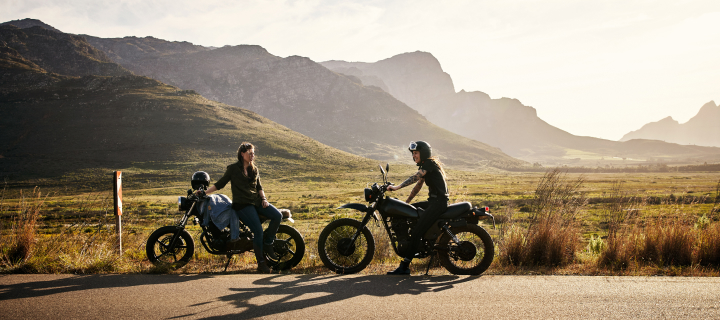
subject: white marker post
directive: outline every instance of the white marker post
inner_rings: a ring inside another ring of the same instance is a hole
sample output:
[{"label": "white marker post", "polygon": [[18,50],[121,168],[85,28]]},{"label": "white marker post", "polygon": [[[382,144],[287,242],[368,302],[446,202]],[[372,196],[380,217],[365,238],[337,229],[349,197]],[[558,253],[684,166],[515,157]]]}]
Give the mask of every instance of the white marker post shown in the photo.
[{"label": "white marker post", "polygon": [[116,217],[116,231],[118,238],[118,243],[119,253],[122,254],[122,223],[121,219],[122,213],[122,194],[121,171],[114,171],[113,176],[114,203],[114,210]]}]

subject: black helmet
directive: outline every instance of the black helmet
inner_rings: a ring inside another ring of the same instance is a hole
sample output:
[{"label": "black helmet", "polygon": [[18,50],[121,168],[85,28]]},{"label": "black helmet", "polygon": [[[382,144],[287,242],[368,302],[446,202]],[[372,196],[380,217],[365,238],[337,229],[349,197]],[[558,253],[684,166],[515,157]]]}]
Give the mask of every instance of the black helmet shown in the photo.
[{"label": "black helmet", "polygon": [[198,190],[203,185],[206,189],[209,185],[209,183],[210,179],[209,174],[203,171],[198,171],[193,174],[191,180],[191,185],[193,190]]},{"label": "black helmet", "polygon": [[419,151],[420,153],[420,160],[423,161],[431,157],[432,155],[432,151],[431,147],[427,142],[423,141],[414,141],[410,143],[408,150],[413,151]]}]

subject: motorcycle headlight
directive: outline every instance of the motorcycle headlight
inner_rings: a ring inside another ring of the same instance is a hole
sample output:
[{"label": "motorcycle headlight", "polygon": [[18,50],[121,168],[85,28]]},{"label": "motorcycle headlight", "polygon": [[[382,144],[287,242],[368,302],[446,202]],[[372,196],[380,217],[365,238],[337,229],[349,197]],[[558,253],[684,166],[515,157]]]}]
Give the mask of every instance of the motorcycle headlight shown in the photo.
[{"label": "motorcycle headlight", "polygon": [[365,199],[366,201],[371,203],[375,201],[375,197],[373,192],[370,188],[366,188],[364,189]]},{"label": "motorcycle headlight", "polygon": [[190,209],[191,205],[191,201],[190,201],[185,197],[180,196],[179,198],[178,196],[178,210],[181,211],[186,211]]}]

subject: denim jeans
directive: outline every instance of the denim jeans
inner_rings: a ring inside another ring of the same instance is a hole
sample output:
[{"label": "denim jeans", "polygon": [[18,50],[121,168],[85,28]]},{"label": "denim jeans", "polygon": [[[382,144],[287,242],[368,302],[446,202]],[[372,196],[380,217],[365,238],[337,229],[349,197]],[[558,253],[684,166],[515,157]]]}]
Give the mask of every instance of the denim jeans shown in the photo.
[{"label": "denim jeans", "polygon": [[[271,205],[265,208],[258,206],[249,205],[237,212],[239,218],[250,230],[254,234],[253,244],[256,257],[260,262],[263,255],[263,245],[272,245],[277,231],[281,222],[282,216],[278,209]],[[262,215],[269,220],[269,225],[266,232],[263,232],[262,226],[259,215]]]}]

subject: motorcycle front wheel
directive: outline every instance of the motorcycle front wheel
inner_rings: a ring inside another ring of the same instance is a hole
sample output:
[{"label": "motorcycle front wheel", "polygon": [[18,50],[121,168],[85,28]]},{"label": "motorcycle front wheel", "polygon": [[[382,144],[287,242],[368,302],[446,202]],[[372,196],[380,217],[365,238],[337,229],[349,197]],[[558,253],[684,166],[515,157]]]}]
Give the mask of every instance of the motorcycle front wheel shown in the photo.
[{"label": "motorcycle front wheel", "polygon": [[191,259],[194,252],[194,241],[190,234],[185,229],[179,230],[179,235],[172,248],[170,243],[173,237],[178,231],[178,227],[174,226],[166,226],[158,229],[153,232],[148,239],[146,245],[146,254],[150,262],[156,265],[163,264],[168,264],[177,267],[182,267]]},{"label": "motorcycle front wheel", "polygon": [[373,235],[367,227],[364,226],[356,240],[352,242],[353,235],[360,229],[361,225],[359,221],[352,219],[344,218],[332,222],[325,227],[321,233],[318,240],[318,253],[321,260],[327,268],[339,274],[353,274],[363,270],[367,267],[373,258],[375,247]]},{"label": "motorcycle front wheel", "polygon": [[459,243],[454,243],[449,235],[443,234],[438,242],[439,247],[447,248],[447,250],[438,250],[438,256],[440,264],[446,269],[453,274],[460,275],[479,275],[488,269],[494,258],[494,244],[491,237],[487,231],[478,225],[469,225],[449,229],[457,236]]},{"label": "motorcycle front wheel", "polygon": [[305,243],[301,234],[293,227],[286,225],[280,225],[276,234],[273,246],[273,250],[279,258],[276,260],[266,257],[269,266],[276,270],[288,270],[296,266],[303,258],[305,251]]}]

